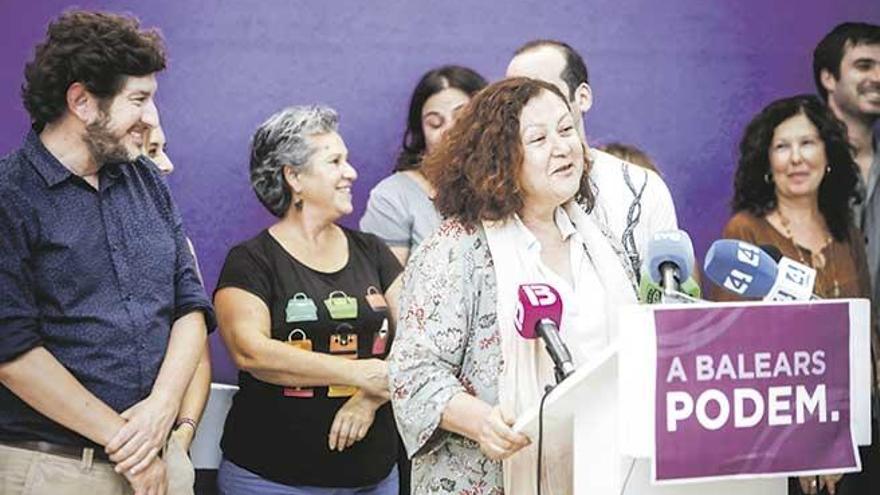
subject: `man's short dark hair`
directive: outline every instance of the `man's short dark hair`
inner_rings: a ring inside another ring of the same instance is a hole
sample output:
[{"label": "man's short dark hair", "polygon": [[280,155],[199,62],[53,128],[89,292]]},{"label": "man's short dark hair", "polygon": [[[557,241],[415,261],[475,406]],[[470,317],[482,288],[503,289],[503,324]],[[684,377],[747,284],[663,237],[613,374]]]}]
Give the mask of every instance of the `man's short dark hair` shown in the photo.
[{"label": "man's short dark hair", "polygon": [[47,124],[61,117],[67,107],[66,94],[71,84],[80,81],[91,94],[105,101],[117,95],[124,85],[127,76],[144,76],[163,70],[166,65],[165,51],[160,34],[155,29],[141,30],[137,18],[107,13],[76,10],[66,12],[49,24],[45,40],[36,47],[34,57],[25,67],[25,81],[21,90],[24,105],[30,115],[33,127],[39,132]]},{"label": "man's short dark hair", "polygon": [[821,81],[821,70],[828,70],[837,80],[840,76],[840,67],[845,52],[847,48],[859,45],[869,45],[880,44],[880,26],[866,23],[846,22],[838,25],[821,40],[813,52],[813,68],[814,80],[817,90],[822,98],[827,101],[827,91]]},{"label": "man's short dark hair", "polygon": [[546,39],[541,39],[528,42],[516,50],[514,57],[540,47],[551,47],[560,50],[565,60],[565,65],[559,77],[568,85],[569,99],[570,101],[574,99],[576,89],[582,84],[589,84],[588,71],[585,63],[580,54],[569,45],[561,41]]}]

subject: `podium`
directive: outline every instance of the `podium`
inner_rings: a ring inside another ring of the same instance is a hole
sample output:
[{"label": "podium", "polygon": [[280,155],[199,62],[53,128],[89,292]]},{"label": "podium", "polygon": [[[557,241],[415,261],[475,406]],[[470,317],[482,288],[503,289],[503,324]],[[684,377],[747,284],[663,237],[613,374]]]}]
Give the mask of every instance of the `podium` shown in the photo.
[{"label": "podium", "polygon": [[[856,445],[869,445],[871,440],[870,383],[871,376],[870,347],[870,303],[863,299],[783,303],[744,302],[730,303],[704,303],[685,305],[644,305],[624,307],[618,316],[616,340],[592,360],[579,367],[576,372],[554,388],[545,401],[543,417],[545,431],[552,428],[570,428],[573,442],[574,494],[633,494],[682,495],[711,493],[717,495],[736,494],[780,495],[787,494],[787,474],[807,474],[836,471],[832,469],[801,469],[796,473],[744,474],[654,482],[657,369],[657,321],[665,318],[668,311],[680,312],[730,308],[747,315],[777,307],[792,307],[785,311],[800,311],[824,305],[836,305],[848,314],[849,340],[843,344],[849,355],[847,373],[849,381],[849,426]],[[514,427],[537,442],[539,412],[536,406],[521,414]],[[797,332],[792,327],[779,331]]]}]

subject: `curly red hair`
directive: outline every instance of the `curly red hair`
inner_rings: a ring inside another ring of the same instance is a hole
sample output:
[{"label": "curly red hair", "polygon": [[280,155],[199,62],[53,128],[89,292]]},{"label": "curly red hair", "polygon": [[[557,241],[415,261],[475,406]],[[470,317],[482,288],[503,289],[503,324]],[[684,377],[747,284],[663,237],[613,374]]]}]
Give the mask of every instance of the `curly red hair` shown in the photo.
[{"label": "curly red hair", "polygon": [[[495,221],[506,220],[522,210],[524,202],[520,176],[524,156],[520,127],[520,119],[523,108],[532,99],[544,91],[553,93],[569,106],[564,96],[555,86],[542,81],[521,77],[505,79],[490,85],[478,93],[465,108],[439,145],[425,157],[421,169],[437,191],[434,203],[442,216],[455,218],[466,225],[474,225],[483,220]],[[575,199],[589,211],[595,202],[589,179],[589,162],[585,154],[585,170]]]}]

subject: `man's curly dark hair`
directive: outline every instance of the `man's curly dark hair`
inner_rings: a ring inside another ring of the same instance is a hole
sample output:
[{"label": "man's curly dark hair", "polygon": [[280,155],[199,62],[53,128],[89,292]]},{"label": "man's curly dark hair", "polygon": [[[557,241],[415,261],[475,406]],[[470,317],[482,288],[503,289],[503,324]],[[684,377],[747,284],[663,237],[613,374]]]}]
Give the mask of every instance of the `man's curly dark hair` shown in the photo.
[{"label": "man's curly dark hair", "polygon": [[110,101],[123,88],[127,76],[143,76],[162,71],[166,65],[165,49],[158,30],[141,30],[137,18],[100,12],[75,10],[66,12],[48,25],[46,38],[36,47],[34,57],[25,67],[25,81],[21,89],[23,103],[30,115],[33,127],[39,132],[47,124],[61,117],[67,108],[66,95],[70,84],[81,82],[89,92],[104,102]]}]

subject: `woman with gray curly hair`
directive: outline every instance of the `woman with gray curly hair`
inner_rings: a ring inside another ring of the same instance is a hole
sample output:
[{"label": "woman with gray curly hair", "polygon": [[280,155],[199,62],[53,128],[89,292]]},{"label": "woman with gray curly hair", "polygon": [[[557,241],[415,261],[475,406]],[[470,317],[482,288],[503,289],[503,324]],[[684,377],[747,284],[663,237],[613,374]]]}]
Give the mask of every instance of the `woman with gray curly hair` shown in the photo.
[{"label": "woman with gray curly hair", "polygon": [[239,370],[239,390],[229,413],[221,443],[224,458],[217,477],[222,494],[398,494],[397,435],[390,408],[386,358],[395,322],[400,263],[378,237],[340,227],[335,221],[352,211],[351,187],[358,174],[349,162],[347,149],[337,130],[338,114],[325,106],[289,107],[268,118],[257,130],[251,143],[250,180],[258,199],[279,220],[253,238],[230,249],[214,295],[221,335]]}]

